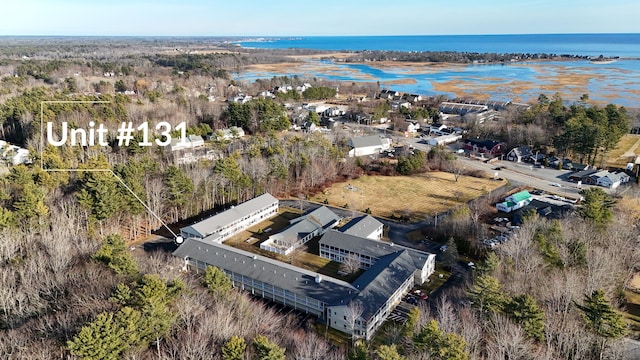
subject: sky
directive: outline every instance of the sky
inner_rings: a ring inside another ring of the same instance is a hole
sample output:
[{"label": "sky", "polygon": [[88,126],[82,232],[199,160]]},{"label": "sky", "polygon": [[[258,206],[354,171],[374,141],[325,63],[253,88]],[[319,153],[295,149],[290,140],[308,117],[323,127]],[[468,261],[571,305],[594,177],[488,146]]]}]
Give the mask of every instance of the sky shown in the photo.
[{"label": "sky", "polygon": [[238,1],[192,0],[174,1],[162,0],[32,0],[4,1],[0,3],[0,35],[133,36],[263,36],[418,35],[497,34],[598,33],[640,33],[640,0],[438,0],[394,1],[329,0],[309,2],[298,0],[250,0]]}]

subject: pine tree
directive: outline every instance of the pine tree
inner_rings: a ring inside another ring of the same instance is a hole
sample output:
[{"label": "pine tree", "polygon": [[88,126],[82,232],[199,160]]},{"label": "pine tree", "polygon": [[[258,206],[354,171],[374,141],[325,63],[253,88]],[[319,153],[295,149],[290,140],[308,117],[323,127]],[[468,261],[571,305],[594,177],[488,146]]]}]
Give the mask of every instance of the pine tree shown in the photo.
[{"label": "pine tree", "polygon": [[505,296],[502,291],[499,281],[494,277],[487,275],[482,275],[476,278],[476,282],[470,290],[469,289],[468,295],[475,307],[479,308],[481,312],[501,312],[505,303]]},{"label": "pine tree", "polygon": [[347,357],[348,360],[368,360],[369,358],[369,351],[365,343],[363,342],[356,342],[356,343],[353,347],[349,353]]},{"label": "pine tree", "polygon": [[253,345],[256,351],[256,358],[259,360],[285,360],[285,348],[280,347],[276,344],[271,343],[265,336],[259,335],[253,340]]},{"label": "pine tree", "polygon": [[225,342],[222,348],[222,360],[243,360],[244,354],[246,348],[246,344],[244,338],[237,336],[232,336],[229,340]]},{"label": "pine tree", "polygon": [[203,285],[207,287],[210,293],[218,295],[228,293],[232,286],[232,283],[228,276],[223,272],[220,268],[212,266],[207,266],[202,281]]},{"label": "pine tree", "polygon": [[407,316],[406,321],[403,326],[402,331],[404,337],[410,338],[414,333],[416,326],[418,323],[421,313],[420,309],[418,307],[414,307],[408,312]]},{"label": "pine tree", "polygon": [[581,217],[586,220],[597,226],[602,227],[609,223],[613,218],[613,214],[612,209],[615,204],[615,200],[603,190],[599,188],[590,188],[582,191],[581,193],[584,198],[581,206],[578,211]]},{"label": "pine tree", "polygon": [[376,356],[381,360],[404,360],[404,357],[399,354],[397,348],[395,344],[391,345],[381,345],[376,351]]},{"label": "pine tree", "polygon": [[427,351],[432,358],[440,360],[468,360],[469,356],[466,350],[466,341],[461,337],[454,333],[446,333],[439,329],[438,323],[434,320],[431,320],[423,326],[421,330],[413,339],[414,347],[420,350]]},{"label": "pine tree", "polygon": [[612,339],[616,339],[625,335],[627,331],[626,325],[621,315],[615,311],[606,298],[602,290],[594,290],[591,295],[585,295],[583,305],[575,304],[582,312],[583,317],[593,332],[602,338],[600,345],[600,358],[602,359],[607,342]]},{"label": "pine tree", "polygon": [[531,296],[527,294],[518,295],[509,300],[505,306],[505,312],[517,323],[521,325],[528,336],[536,340],[541,341],[544,336],[544,329],[545,325],[544,320],[544,313],[542,310]]},{"label": "pine tree", "polygon": [[124,338],[125,331],[118,323],[115,318],[113,313],[105,312],[98,315],[94,321],[82,327],[80,331],[72,340],[67,342],[67,349],[74,355],[90,360],[117,360],[122,358],[121,354],[123,354],[129,347]]},{"label": "pine tree", "polygon": [[606,298],[602,290],[596,290],[590,295],[585,295],[584,301],[584,305],[575,304],[583,313],[583,317],[594,333],[601,337],[610,338],[618,338],[626,334],[626,326],[621,315],[615,311]]},{"label": "pine tree", "polygon": [[105,238],[102,245],[91,258],[97,261],[102,262],[108,266],[117,274],[123,274],[132,276],[138,273],[138,269],[137,265],[128,251],[124,240],[118,235],[110,235]]}]

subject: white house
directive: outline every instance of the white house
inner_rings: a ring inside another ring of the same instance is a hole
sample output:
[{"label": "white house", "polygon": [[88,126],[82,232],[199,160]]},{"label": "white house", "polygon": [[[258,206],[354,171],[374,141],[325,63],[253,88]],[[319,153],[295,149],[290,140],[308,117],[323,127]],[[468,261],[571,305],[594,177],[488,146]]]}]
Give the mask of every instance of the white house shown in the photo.
[{"label": "white house", "polygon": [[532,200],[531,194],[527,191],[523,191],[516,193],[506,197],[504,202],[496,204],[497,210],[507,213],[519,209],[528,205]]},{"label": "white house", "polygon": [[620,173],[612,173],[607,171],[605,174],[603,174],[597,178],[596,184],[605,187],[609,188],[614,189],[624,183],[628,182],[630,178],[627,174],[622,172]]},{"label": "white house", "polygon": [[517,162],[522,162],[527,161],[534,155],[530,147],[528,146],[522,146],[514,148],[507,154],[507,160]]},{"label": "white house", "polygon": [[383,138],[377,135],[371,135],[373,136],[356,137],[348,140],[348,144],[351,149],[348,153],[349,157],[365,156],[368,155],[377,154],[383,151],[391,149],[391,139],[387,138]]}]

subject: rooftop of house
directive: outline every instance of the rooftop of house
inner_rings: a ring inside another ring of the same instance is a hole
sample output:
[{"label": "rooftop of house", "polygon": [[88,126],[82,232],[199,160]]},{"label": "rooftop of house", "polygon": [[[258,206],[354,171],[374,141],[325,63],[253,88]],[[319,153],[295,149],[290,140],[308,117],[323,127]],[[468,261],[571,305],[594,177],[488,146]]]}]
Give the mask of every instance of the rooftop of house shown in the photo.
[{"label": "rooftop of house", "polygon": [[341,218],[328,208],[324,206],[321,206],[312,211],[293,220],[292,219],[291,225],[280,232],[269,237],[269,240],[277,241],[289,244],[289,247],[293,245],[301,238],[320,228],[326,229],[335,225]]},{"label": "rooftop of house", "polygon": [[199,222],[183,228],[182,229],[189,233],[195,234],[199,234],[200,237],[205,237],[211,234],[220,228],[228,225],[260,209],[265,208],[274,203],[279,201],[269,193],[266,193],[257,197],[247,201]]},{"label": "rooftop of house", "polygon": [[506,198],[511,200],[509,201],[513,201],[517,203],[522,201],[531,199],[532,198],[531,194],[528,191],[524,190],[526,191],[521,191],[517,193],[514,193]]},{"label": "rooftop of house", "polygon": [[369,215],[365,215],[360,217],[354,218],[345,225],[341,227],[340,231],[346,234],[355,236],[366,237],[384,225],[381,222]]}]

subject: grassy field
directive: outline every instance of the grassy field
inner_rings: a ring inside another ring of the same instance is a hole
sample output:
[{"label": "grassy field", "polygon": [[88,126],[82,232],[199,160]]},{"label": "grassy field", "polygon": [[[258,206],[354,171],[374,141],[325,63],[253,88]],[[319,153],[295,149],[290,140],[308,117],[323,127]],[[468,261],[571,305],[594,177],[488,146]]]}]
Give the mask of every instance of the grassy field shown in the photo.
[{"label": "grassy field", "polygon": [[505,184],[505,181],[498,181],[486,178],[478,178],[467,176],[463,176],[456,182],[453,174],[441,172],[434,172],[413,176],[365,176],[342,183],[338,183],[313,197],[312,201],[321,202],[327,201],[331,205],[363,211],[368,208],[374,216],[391,217],[407,216],[412,220],[419,220],[436,213],[444,211],[469,201]]},{"label": "grassy field", "polygon": [[616,148],[610,151],[606,159],[605,164],[607,166],[624,168],[628,162],[632,162],[634,157],[640,154],[640,135],[626,134],[628,135],[624,135],[617,145]]}]

